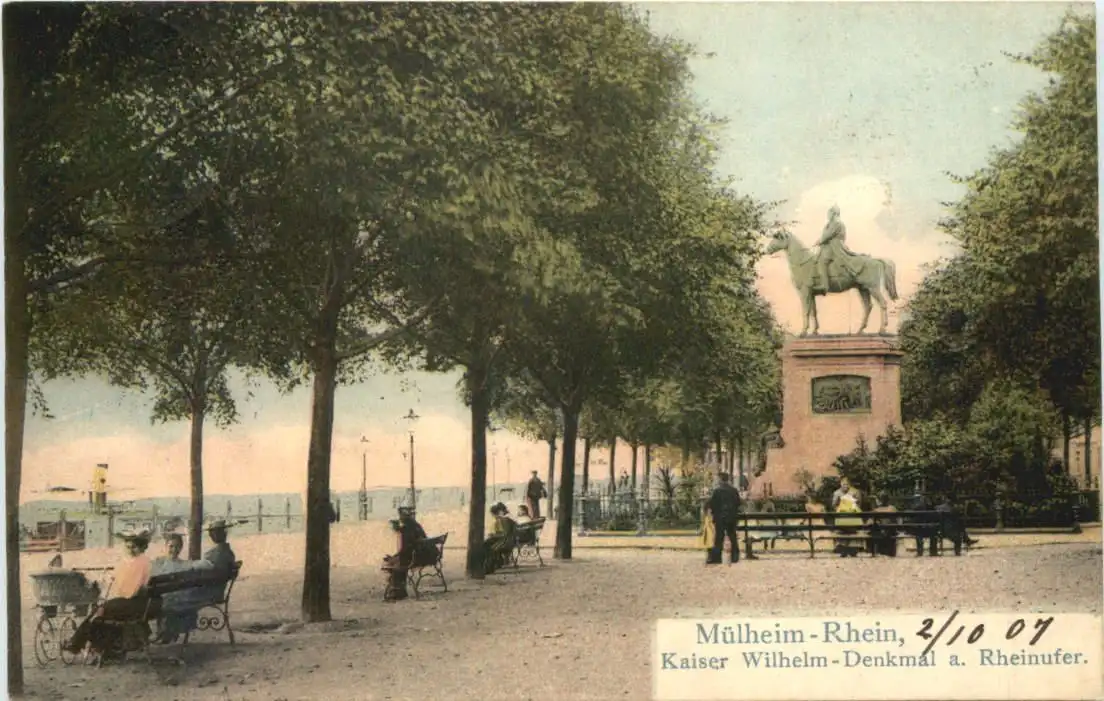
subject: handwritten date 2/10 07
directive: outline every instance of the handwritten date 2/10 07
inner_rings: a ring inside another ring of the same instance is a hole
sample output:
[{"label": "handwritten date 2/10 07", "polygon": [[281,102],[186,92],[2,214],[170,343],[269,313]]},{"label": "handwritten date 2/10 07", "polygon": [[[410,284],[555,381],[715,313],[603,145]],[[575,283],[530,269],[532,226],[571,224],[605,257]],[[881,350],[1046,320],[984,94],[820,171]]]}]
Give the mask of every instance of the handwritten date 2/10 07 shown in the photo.
[{"label": "handwritten date 2/10 07", "polygon": [[[916,635],[929,641],[922,654],[927,655],[948,630],[959,614],[956,609],[947,619],[935,633],[931,632],[936,624],[933,618],[923,619],[922,626]],[[1033,647],[1046,632],[1054,620],[1053,615],[1045,618],[1037,618],[1033,625],[1034,634],[1028,644]],[[1004,632],[1004,640],[1012,640],[1016,638],[1027,629],[1028,624],[1026,619],[1018,618]],[[966,637],[966,643],[971,644],[976,643],[984,637],[986,630],[984,624],[978,624],[969,631]],[[960,625],[946,642],[946,646],[953,645],[967,630],[967,625]]]}]

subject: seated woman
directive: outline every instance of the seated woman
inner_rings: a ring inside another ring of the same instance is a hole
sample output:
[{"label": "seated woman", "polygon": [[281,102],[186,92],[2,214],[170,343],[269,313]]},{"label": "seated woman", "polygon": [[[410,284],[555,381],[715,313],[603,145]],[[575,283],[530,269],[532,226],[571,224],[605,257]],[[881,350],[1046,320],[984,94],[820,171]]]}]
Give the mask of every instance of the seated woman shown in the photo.
[{"label": "seated woman", "polygon": [[[112,621],[132,619],[144,615],[155,619],[160,613],[160,599],[149,599],[146,589],[151,573],[151,562],[146,553],[150,538],[149,532],[144,530],[133,534],[121,534],[126,552],[123,562],[115,570],[115,578],[110,590],[114,596],[92,612],[79,626],[64,649],[72,654],[78,654],[88,645],[105,659],[123,654],[123,641],[117,627],[110,625]],[[144,626],[143,634],[149,635],[148,624]]]},{"label": "seated woman", "polygon": [[[162,616],[158,620],[158,631],[157,642],[164,644],[173,642],[181,635],[195,628],[201,603],[196,600],[196,589],[187,589],[164,594],[162,598]],[[188,571],[200,570],[209,571],[213,569],[211,563],[205,560],[195,561],[180,559],[183,548],[183,538],[181,534],[171,533],[166,538],[166,555],[155,559],[152,563],[151,577]]]},{"label": "seated woman", "polygon": [[[836,510],[837,514],[857,514],[861,512],[860,500],[861,496],[857,490],[851,489],[840,496]],[[835,517],[834,524],[840,535],[855,535],[863,523],[861,516],[841,515]],[[848,538],[838,538],[836,544],[836,552],[842,557],[856,557],[861,548],[855,546],[853,541]]]},{"label": "seated woman", "polygon": [[499,502],[492,506],[490,510],[493,520],[491,536],[486,539],[484,544],[485,562],[485,573],[492,573],[505,564],[510,552],[516,529],[516,522],[509,516],[507,507],[503,503]]},{"label": "seated woman", "polygon": [[408,570],[412,561],[415,550],[419,543],[427,538],[424,528],[415,519],[412,510],[407,507],[400,507],[398,511],[399,519],[390,523],[397,536],[397,552],[393,555],[385,556],[383,569],[389,573],[384,598],[389,602],[405,599],[408,595],[406,587]]}]

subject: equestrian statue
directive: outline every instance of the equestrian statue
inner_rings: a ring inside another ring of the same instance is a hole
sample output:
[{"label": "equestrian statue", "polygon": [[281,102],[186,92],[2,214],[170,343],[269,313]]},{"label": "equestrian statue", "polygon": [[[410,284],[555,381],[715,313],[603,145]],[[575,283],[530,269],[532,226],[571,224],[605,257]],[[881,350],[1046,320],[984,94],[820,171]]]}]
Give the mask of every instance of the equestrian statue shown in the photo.
[{"label": "equestrian statue", "polygon": [[895,266],[892,261],[852,252],[846,247],[846,229],[841,220],[839,206],[833,206],[828,212],[828,221],[818,242],[819,252],[815,253],[806,248],[789,232],[781,231],[774,233],[767,249],[767,255],[784,250],[787,256],[793,284],[803,303],[803,326],[800,336],[807,336],[811,320],[813,336],[818,334],[816,296],[841,293],[857,288],[863,304],[864,314],[858,333],[864,333],[872,308],[871,297],[877,302],[881,313],[880,334],[887,334],[888,318],[887,304],[882,292],[883,284],[887,296],[895,302],[898,298],[895,276]]}]

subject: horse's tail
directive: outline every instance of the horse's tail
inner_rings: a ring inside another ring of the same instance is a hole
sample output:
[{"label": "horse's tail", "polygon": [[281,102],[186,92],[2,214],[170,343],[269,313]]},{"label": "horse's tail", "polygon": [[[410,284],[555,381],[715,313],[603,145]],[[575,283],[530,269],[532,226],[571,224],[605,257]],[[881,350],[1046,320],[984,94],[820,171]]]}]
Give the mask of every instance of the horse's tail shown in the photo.
[{"label": "horse's tail", "polygon": [[884,280],[887,293],[892,301],[898,301],[898,295],[895,276],[896,272],[895,265],[891,260],[883,259],[881,261],[884,267]]}]

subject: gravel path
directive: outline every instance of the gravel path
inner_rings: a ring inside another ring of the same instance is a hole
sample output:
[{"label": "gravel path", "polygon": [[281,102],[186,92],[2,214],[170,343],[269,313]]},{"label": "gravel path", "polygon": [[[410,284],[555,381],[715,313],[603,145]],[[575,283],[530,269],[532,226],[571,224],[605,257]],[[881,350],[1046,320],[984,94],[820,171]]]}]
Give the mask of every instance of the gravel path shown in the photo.
[{"label": "gravel path", "polygon": [[[651,687],[649,660],[653,621],[660,617],[712,615],[787,615],[930,610],[1102,611],[1102,559],[1099,544],[1075,543],[981,550],[960,558],[807,558],[785,555],[706,570],[701,553],[623,550],[576,550],[576,559],[491,577],[481,584],[460,578],[458,551],[449,551],[450,592],[394,604],[382,604],[382,577],[374,566],[339,566],[333,570],[333,622],[259,633],[243,632],[272,626],[296,617],[300,580],[295,569],[246,570],[234,592],[235,627],[243,631],[235,648],[204,632],[189,647],[187,665],[177,666],[157,658],[152,668],[139,660],[98,670],[79,667],[36,668],[28,647],[28,686],[34,698],[61,699],[512,699],[648,699]],[[174,649],[154,649],[163,658]]]}]

